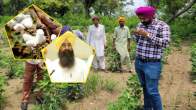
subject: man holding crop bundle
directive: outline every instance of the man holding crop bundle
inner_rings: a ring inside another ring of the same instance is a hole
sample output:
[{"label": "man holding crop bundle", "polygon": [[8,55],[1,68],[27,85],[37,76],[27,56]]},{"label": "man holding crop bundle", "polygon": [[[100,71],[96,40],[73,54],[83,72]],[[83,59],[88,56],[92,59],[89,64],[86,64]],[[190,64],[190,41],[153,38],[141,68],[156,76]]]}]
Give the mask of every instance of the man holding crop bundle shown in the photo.
[{"label": "man holding crop bundle", "polygon": [[[23,91],[21,105],[21,110],[27,110],[32,88],[33,86],[34,77],[36,74],[36,80],[37,82],[43,79],[43,71],[42,67],[44,66],[42,60],[34,59],[33,59],[25,62],[24,80],[23,85]],[[48,32],[50,32],[56,36],[60,33],[60,29],[62,28],[55,23],[48,17],[40,11],[39,10],[35,10],[31,8],[30,7],[29,11],[34,18],[36,19],[37,27],[48,28]],[[42,104],[44,100],[43,96],[42,98],[42,94],[41,90],[35,93],[36,98],[36,102],[39,104]],[[51,39],[49,39],[48,42],[51,42]],[[33,48],[32,45],[31,48]],[[47,33],[46,31],[45,33]]]},{"label": "man holding crop bundle", "polygon": [[167,47],[169,45],[170,37],[170,29],[168,25],[166,23],[155,18],[155,13],[156,9],[152,7],[148,6],[144,7],[139,7],[135,12],[141,22],[138,26],[136,30],[132,31],[135,36],[137,44],[135,67],[137,73],[141,84],[143,88],[144,98],[144,110],[162,110],[162,103],[158,88],[159,78],[160,80],[161,68],[161,60],[163,53],[163,49]]},{"label": "man holding crop bundle", "polygon": [[123,64],[125,64],[129,67],[128,68],[127,72],[131,72],[131,67],[129,54],[130,50],[130,40],[131,36],[130,35],[129,29],[126,25],[125,27],[125,17],[121,16],[121,18],[120,16],[118,20],[119,22],[119,26],[115,28],[113,39],[113,48],[120,54],[121,66],[121,71],[124,71],[123,66]]}]

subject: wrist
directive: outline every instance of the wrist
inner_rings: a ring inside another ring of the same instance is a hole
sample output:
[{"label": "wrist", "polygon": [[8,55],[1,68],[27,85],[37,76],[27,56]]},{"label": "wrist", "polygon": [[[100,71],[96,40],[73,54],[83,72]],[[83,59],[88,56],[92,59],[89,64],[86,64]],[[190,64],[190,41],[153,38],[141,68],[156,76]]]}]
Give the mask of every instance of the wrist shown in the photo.
[{"label": "wrist", "polygon": [[150,38],[150,33],[148,33],[147,32],[146,37]]}]

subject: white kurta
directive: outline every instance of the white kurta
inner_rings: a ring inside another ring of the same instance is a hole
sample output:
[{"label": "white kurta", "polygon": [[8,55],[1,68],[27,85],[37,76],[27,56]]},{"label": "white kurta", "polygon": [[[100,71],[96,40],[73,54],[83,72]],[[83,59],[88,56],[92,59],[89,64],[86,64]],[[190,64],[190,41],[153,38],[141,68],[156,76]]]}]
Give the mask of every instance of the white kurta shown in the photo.
[{"label": "white kurta", "polygon": [[66,82],[70,83],[77,82],[84,82],[85,77],[84,75],[86,70],[88,69],[87,66],[86,62],[78,58],[75,58],[75,63],[73,67],[71,68],[62,68],[59,63],[59,59],[57,59],[53,61],[49,60],[51,59],[46,59],[46,63],[48,70],[49,74],[51,75],[50,77],[53,83],[54,82]]},{"label": "white kurta", "polygon": [[104,56],[104,46],[106,45],[106,41],[105,28],[103,25],[99,24],[98,27],[94,27],[96,26],[94,25],[89,26],[87,38],[87,43],[88,43],[96,49],[96,56],[100,57],[103,56]]}]

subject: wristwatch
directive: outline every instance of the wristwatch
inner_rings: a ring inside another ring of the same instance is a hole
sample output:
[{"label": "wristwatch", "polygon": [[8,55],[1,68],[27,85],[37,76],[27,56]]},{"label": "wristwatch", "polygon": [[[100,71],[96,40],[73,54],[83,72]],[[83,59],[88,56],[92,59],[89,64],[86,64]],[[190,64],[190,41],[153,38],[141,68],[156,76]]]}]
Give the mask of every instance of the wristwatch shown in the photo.
[{"label": "wristwatch", "polygon": [[149,38],[150,37],[150,33],[147,33],[147,37]]}]

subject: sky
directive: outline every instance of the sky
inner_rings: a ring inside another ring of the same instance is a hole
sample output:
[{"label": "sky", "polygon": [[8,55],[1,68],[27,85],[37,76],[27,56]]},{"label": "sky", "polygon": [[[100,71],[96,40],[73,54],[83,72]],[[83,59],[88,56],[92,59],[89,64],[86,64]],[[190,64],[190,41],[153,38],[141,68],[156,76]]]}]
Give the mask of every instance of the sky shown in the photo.
[{"label": "sky", "polygon": [[[146,0],[133,0],[134,4],[134,6],[130,5],[125,6],[124,11],[128,12],[128,15],[132,15],[134,13],[135,9],[141,6],[143,6],[147,5]],[[132,0],[127,0],[127,2],[131,1]]]}]

